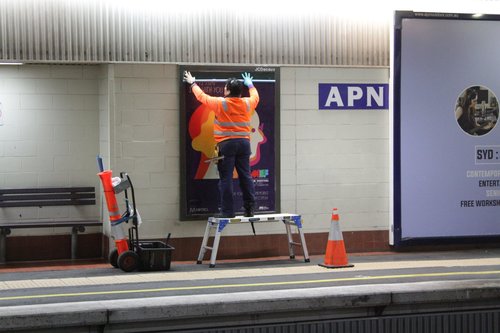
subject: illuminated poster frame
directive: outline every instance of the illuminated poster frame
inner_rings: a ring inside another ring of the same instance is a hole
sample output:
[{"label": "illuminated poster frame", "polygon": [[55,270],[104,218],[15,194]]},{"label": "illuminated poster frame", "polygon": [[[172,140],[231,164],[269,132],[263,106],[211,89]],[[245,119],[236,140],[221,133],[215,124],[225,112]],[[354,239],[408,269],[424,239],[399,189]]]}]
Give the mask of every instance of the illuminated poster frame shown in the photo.
[{"label": "illuminated poster frame", "polygon": [[[279,71],[279,67],[258,66],[254,67],[240,66],[179,66],[180,82],[180,169],[181,173],[180,192],[180,220],[187,220],[205,219],[219,212],[219,205],[218,176],[215,163],[209,159],[213,153],[213,125],[214,113],[200,104],[192,94],[190,86],[181,80],[185,70],[189,71],[196,79],[196,83],[208,94],[212,96],[223,96],[223,88],[227,79],[232,77],[241,79],[241,73],[248,72],[253,76],[254,85],[259,93],[260,101],[252,117],[252,126],[251,143],[252,147],[251,170],[255,186],[256,199],[255,212],[259,214],[280,213],[280,172]],[[242,197],[237,178],[233,178],[235,193],[234,199],[236,215],[243,215]],[[242,97],[249,96],[246,86]]]},{"label": "illuminated poster frame", "polygon": [[[396,12],[393,36],[393,65],[392,142],[393,176],[391,244],[397,247],[410,245],[456,243],[496,240],[500,237],[500,127],[497,122],[500,91],[500,81],[494,70],[500,56],[500,47],[492,47],[481,53],[477,53],[500,33],[500,16],[467,14],[406,12]],[[470,119],[462,118],[468,114]]]}]

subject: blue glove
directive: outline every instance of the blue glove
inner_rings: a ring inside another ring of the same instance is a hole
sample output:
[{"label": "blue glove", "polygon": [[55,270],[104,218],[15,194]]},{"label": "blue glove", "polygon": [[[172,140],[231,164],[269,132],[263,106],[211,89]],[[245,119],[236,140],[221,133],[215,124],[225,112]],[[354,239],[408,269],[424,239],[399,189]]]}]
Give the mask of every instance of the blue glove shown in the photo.
[{"label": "blue glove", "polygon": [[242,74],[242,79],[243,77],[244,83],[245,85],[250,88],[253,87],[253,81],[252,83],[253,77],[250,76],[250,73],[246,73],[246,72]]}]

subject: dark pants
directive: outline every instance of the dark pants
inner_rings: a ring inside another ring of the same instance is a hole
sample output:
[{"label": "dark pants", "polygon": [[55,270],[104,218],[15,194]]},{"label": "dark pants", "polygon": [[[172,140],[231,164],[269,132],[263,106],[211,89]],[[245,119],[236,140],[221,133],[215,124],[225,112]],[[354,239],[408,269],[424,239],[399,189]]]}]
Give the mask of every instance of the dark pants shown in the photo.
[{"label": "dark pants", "polygon": [[221,213],[225,216],[233,216],[235,212],[233,205],[233,171],[236,167],[240,186],[243,196],[243,201],[245,210],[249,210],[253,208],[255,203],[254,184],[250,172],[250,160],[251,150],[250,141],[246,139],[229,139],[219,143],[219,155],[224,156],[224,158],[218,162],[219,179],[219,185],[221,208]]}]

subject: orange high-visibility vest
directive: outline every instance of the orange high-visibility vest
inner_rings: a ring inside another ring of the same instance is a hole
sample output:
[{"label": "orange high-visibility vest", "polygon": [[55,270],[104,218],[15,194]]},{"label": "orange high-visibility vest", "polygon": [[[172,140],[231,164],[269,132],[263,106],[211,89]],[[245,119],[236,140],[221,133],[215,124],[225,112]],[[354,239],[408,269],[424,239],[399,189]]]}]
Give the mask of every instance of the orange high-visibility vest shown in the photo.
[{"label": "orange high-visibility vest", "polygon": [[239,138],[243,138],[250,139],[251,129],[251,119],[252,113],[255,109],[259,101],[259,96],[256,87],[249,88],[250,97],[215,97],[207,95],[197,84],[192,85],[192,91],[199,102],[205,105],[215,112],[214,129],[214,138],[217,143],[228,139]]}]

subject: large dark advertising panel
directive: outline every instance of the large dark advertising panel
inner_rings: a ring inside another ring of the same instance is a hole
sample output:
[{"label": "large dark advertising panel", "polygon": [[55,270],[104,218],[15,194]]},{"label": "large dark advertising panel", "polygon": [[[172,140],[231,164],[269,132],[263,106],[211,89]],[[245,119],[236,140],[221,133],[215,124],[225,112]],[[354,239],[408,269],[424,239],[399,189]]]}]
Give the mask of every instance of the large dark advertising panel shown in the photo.
[{"label": "large dark advertising panel", "polygon": [[479,15],[397,12],[394,34],[394,151],[394,245],[402,245],[427,241],[457,241],[500,236],[500,127],[497,123],[499,114],[500,78],[498,70],[500,55],[500,44],[496,42],[500,33],[500,16]]},{"label": "large dark advertising panel", "polygon": [[[279,105],[278,68],[270,67],[222,67],[193,66],[180,68],[180,75],[187,69],[196,78],[196,82],[205,93],[214,96],[223,96],[226,79],[234,77],[240,79],[242,73],[247,72],[253,76],[253,82],[259,94],[259,104],[253,112],[251,121],[252,127],[251,142],[252,154],[250,158],[251,171],[255,186],[256,202],[256,213],[274,213],[279,211]],[[213,126],[215,114],[212,110],[200,104],[192,93],[189,85],[182,83],[181,92],[181,219],[201,219],[219,213],[218,175],[216,162],[212,158],[214,153],[215,141],[213,135]],[[235,210],[237,215],[241,215],[244,210],[241,190],[235,173],[233,181],[235,190]],[[245,86],[243,97],[249,96],[248,90]]]}]

